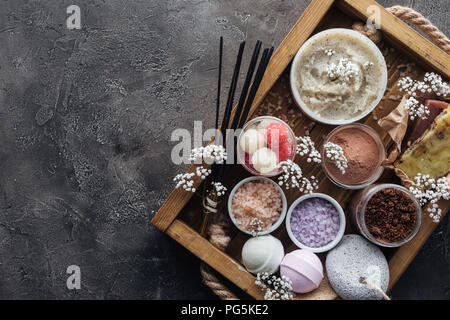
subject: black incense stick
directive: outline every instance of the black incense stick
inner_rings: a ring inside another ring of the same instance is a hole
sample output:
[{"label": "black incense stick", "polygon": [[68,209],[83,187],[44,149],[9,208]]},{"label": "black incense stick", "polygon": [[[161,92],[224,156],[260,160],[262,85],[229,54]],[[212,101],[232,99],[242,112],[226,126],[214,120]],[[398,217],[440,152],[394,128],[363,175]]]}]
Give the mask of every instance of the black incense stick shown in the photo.
[{"label": "black incense stick", "polygon": [[[231,111],[231,107],[233,103],[238,78],[245,44],[245,42],[241,42],[234,70],[227,101],[226,107],[223,118],[222,123],[221,129],[222,145],[226,148],[226,130],[228,127],[229,119]],[[214,163],[211,168],[212,172],[211,177],[212,175],[212,181],[216,181],[218,174],[219,167],[223,166],[221,165]],[[216,135],[216,143],[219,144],[218,138]],[[221,61],[219,63],[221,68]],[[217,113],[215,117],[218,117]],[[217,126],[215,130],[218,130]]]},{"label": "black incense stick", "polygon": [[[252,105],[257,92],[270,59],[274,48],[266,48],[263,53],[258,68],[253,84],[248,95],[246,103],[239,122],[239,128],[241,128],[245,122],[250,110],[251,106]],[[218,182],[223,182],[227,168],[226,164],[219,168],[219,172],[217,174],[219,178]],[[235,114],[235,118],[239,115]]]},{"label": "black incense stick", "polygon": [[245,123],[250,110],[252,104],[258,90],[269,61],[273,52],[273,47],[270,49],[265,49],[263,53],[263,57],[261,58],[255,78],[248,97],[246,103],[245,107],[241,116],[239,124],[239,128],[242,128]]},{"label": "black incense stick", "polygon": [[219,56],[219,61],[218,80],[217,98],[216,101],[216,112],[215,125],[215,129],[218,130],[219,114],[220,108],[220,104],[221,84],[222,70],[223,50],[223,38],[221,35],[220,39]]},{"label": "black incense stick", "polygon": [[[219,50],[219,62],[218,83],[217,93],[216,104],[216,109],[215,130],[216,130],[215,135],[215,139],[214,143],[219,144],[219,130],[218,126],[219,122],[220,104],[221,86],[222,71],[223,51],[223,38],[221,35],[220,39]],[[212,174],[211,172],[212,181],[215,181],[217,177],[217,164],[213,163],[211,168]]]},{"label": "black incense stick", "polygon": [[240,45],[236,63],[232,80],[227,101],[226,107],[223,120],[221,129],[223,145],[225,148],[226,144],[226,131],[228,128],[231,111],[234,100],[235,92],[239,75],[240,68],[242,60],[243,53],[245,45],[245,40]]},{"label": "black incense stick", "polygon": [[251,60],[249,66],[244,84],[242,90],[240,97],[233,120],[231,127],[231,129],[236,129],[238,125],[239,121],[244,105],[253,76],[257,61],[258,61],[258,57],[261,47],[262,42],[258,40],[255,46]]}]

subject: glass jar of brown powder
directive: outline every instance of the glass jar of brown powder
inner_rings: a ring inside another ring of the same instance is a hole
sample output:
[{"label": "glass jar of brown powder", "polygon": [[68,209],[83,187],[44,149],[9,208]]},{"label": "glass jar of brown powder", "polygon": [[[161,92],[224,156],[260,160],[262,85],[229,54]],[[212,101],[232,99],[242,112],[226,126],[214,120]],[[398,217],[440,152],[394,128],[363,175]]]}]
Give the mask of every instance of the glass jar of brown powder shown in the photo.
[{"label": "glass jar of brown powder", "polygon": [[[369,126],[358,123],[340,126],[331,131],[324,141],[322,148],[322,168],[328,178],[337,185],[343,188],[356,190],[361,189],[376,182],[383,172],[384,168],[381,164],[386,157],[386,151],[383,142],[377,132]],[[327,160],[325,146],[327,142],[331,142],[340,146],[347,160],[348,166],[343,173],[334,163]]]},{"label": "glass jar of brown powder", "polygon": [[415,237],[421,226],[422,213],[421,208],[418,202],[408,189],[398,185],[392,184],[375,184],[365,188],[357,193],[352,200],[349,207],[354,224],[362,235],[375,244],[386,247],[398,247],[410,241]]}]

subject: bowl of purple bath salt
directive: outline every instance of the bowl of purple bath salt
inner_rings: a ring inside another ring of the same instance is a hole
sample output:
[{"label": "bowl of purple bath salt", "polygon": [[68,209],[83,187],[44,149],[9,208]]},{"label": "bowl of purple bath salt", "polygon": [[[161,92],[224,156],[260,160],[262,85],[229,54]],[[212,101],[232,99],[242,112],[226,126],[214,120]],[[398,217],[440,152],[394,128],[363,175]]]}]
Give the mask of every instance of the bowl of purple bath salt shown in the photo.
[{"label": "bowl of purple bath salt", "polygon": [[346,223],[344,211],[337,201],[328,195],[319,193],[311,193],[303,196],[294,201],[288,211],[286,219],[286,228],[290,238],[299,248],[308,250],[317,253],[329,251],[339,243],[344,234]]}]

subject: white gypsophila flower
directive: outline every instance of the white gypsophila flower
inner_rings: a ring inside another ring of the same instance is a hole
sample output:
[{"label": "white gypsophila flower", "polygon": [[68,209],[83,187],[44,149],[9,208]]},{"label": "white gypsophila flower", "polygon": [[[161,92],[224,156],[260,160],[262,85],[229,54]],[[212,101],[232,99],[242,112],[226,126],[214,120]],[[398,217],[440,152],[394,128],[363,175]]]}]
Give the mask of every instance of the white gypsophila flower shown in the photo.
[{"label": "white gypsophila flower", "polygon": [[374,63],[370,61],[366,61],[363,65],[364,69],[368,69],[372,67],[373,65],[374,67]]},{"label": "white gypsophila flower", "polygon": [[414,80],[407,76],[400,79],[397,85],[400,91],[404,92],[410,96],[406,103],[405,108],[407,109],[411,119],[419,118],[426,119],[430,112],[427,107],[420,103],[416,98],[423,95],[433,93],[441,97],[448,97],[450,93],[450,88],[448,84],[442,80],[441,76],[432,72],[427,72],[424,77],[423,81]]},{"label": "white gypsophila flower", "polygon": [[404,108],[407,110],[411,120],[414,120],[415,118],[426,119],[430,113],[430,111],[428,107],[420,103],[419,102],[418,100],[413,97],[409,97],[406,102]]},{"label": "white gypsophila flower", "polygon": [[359,73],[359,69],[358,65],[352,62],[347,58],[340,58],[338,64],[331,63],[326,67],[327,75],[330,80],[334,80],[338,79],[344,83],[350,83],[355,76]]},{"label": "white gypsophila flower", "polygon": [[225,195],[227,188],[220,182],[211,182],[212,187],[214,188],[218,197]]},{"label": "white gypsophila flower", "polygon": [[182,174],[178,174],[174,177],[173,181],[177,183],[175,187],[176,188],[181,188],[181,187],[186,191],[190,192],[194,192],[197,190],[194,186],[194,182],[193,178],[195,175],[195,173],[186,173]]},{"label": "white gypsophila flower", "polygon": [[433,222],[438,223],[440,220],[442,214],[442,210],[438,205],[434,203],[432,206],[427,208],[427,212],[429,213],[429,217],[433,219]]},{"label": "white gypsophila flower", "polygon": [[264,300],[293,300],[294,296],[291,280],[285,276],[278,277],[265,272],[261,273],[258,273],[256,277],[255,284],[265,291]]},{"label": "white gypsophila flower", "polygon": [[317,179],[312,175],[309,179],[303,176],[303,173],[300,167],[296,163],[289,159],[281,162],[277,165],[282,171],[281,175],[278,178],[278,184],[283,187],[287,190],[292,189],[298,189],[302,193],[311,193],[318,188],[318,183]]},{"label": "white gypsophila flower", "polygon": [[264,224],[261,220],[257,218],[253,218],[249,223],[251,235],[254,237],[258,236],[259,233],[263,231],[263,228]]},{"label": "white gypsophila flower", "polygon": [[196,166],[196,175],[202,179],[203,180],[205,180],[207,176],[209,176],[211,173],[212,172],[211,169],[208,169],[202,166],[198,166],[197,168]]},{"label": "white gypsophila flower", "polygon": [[315,144],[312,140],[310,136],[299,136],[301,137],[296,137],[297,143],[297,154],[301,156],[306,156],[307,158],[307,162],[310,162],[321,163],[321,155],[319,151],[315,148]]},{"label": "white gypsophila flower", "polygon": [[345,171],[348,166],[347,159],[341,146],[331,142],[327,142],[324,146],[325,154],[328,160],[334,163],[339,170],[340,170],[342,174],[345,174]]},{"label": "white gypsophila flower", "polygon": [[325,49],[324,52],[327,56],[331,56],[335,54],[336,52],[335,50],[331,49]]},{"label": "white gypsophila flower", "polygon": [[398,84],[399,90],[404,92],[411,96],[417,97],[419,91],[420,94],[430,93],[433,91],[432,90],[428,84],[424,82],[416,80],[414,80],[408,76],[406,76],[399,80]]},{"label": "white gypsophila flower", "polygon": [[409,188],[411,192],[419,202],[422,207],[428,203],[432,205],[426,209],[431,219],[432,218],[435,223],[439,222],[442,213],[442,209],[438,206],[437,202],[442,199],[445,200],[450,200],[450,187],[446,178],[442,177],[437,179],[432,178],[428,175],[423,175],[419,173],[414,179],[416,185]]},{"label": "white gypsophila flower", "polygon": [[447,97],[450,93],[450,89],[449,85],[445,82],[443,81],[441,76],[433,72],[427,72],[424,77],[424,82],[428,84],[431,88],[434,93],[438,96],[442,96]]},{"label": "white gypsophila flower", "polygon": [[226,149],[222,145],[210,144],[204,147],[195,148],[191,150],[191,154],[188,161],[198,164],[202,163],[204,161],[209,164],[215,163],[222,164],[226,160],[227,156]]}]

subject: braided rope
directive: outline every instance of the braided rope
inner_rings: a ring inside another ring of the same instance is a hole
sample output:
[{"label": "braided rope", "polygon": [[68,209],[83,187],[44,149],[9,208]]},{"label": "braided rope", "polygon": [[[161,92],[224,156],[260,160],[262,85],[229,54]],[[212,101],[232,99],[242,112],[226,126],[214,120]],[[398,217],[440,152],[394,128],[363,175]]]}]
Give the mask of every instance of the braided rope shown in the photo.
[{"label": "braided rope", "polygon": [[426,18],[421,14],[410,8],[401,6],[394,6],[386,9],[388,11],[397,17],[406,21],[412,24],[422,31],[432,40],[444,51],[448,54],[450,54],[450,40],[434,25]]},{"label": "braided rope", "polygon": [[[443,50],[448,54],[450,54],[450,40],[435,26],[427,19],[419,13],[410,8],[399,6],[394,6],[386,9],[391,13],[399,18],[411,23],[423,32]],[[200,266],[200,271],[203,278],[203,282],[220,298],[224,300],[239,300],[214,274],[215,271],[206,264],[203,261]],[[231,239],[229,237],[226,233],[224,227],[224,222],[213,224],[209,226],[210,242],[221,250],[225,249]],[[377,30],[372,29],[360,23],[355,23],[352,28],[365,34],[375,42],[379,42],[381,39],[381,33]]]},{"label": "braided rope", "polygon": [[200,266],[200,271],[203,278],[203,283],[207,285],[220,299],[225,300],[239,300],[226,286],[222,284],[222,282],[213,274],[214,270],[205,263],[203,261]]}]

